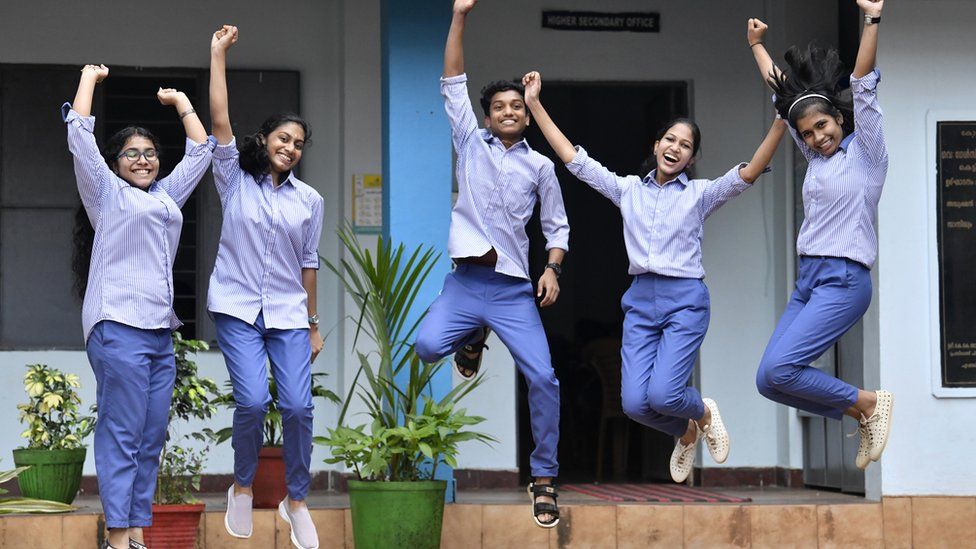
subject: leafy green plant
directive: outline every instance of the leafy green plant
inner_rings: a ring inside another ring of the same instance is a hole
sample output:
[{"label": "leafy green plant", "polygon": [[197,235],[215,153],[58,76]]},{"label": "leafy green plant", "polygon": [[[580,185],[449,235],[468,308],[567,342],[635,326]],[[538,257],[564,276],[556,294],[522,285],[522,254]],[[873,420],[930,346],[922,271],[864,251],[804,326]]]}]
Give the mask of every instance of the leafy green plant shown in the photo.
[{"label": "leafy green plant", "polygon": [[80,415],[78,411],[81,401],[76,391],[80,386],[79,377],[73,374],[68,374],[43,364],[27,365],[28,370],[24,377],[24,388],[29,398],[28,403],[18,405],[20,423],[27,423],[27,429],[20,435],[28,441],[27,449],[41,449],[60,450],[75,449],[83,446],[82,441],[93,431],[95,424],[95,417]]},{"label": "leafy green plant", "polygon": [[[16,497],[0,497],[0,515],[16,513],[54,513],[69,512],[75,509],[75,507],[63,503],[30,498]],[[0,471],[0,484],[16,479],[18,475],[30,467],[20,467],[12,470],[4,471]],[[7,489],[0,488],[0,496],[8,493]]]},{"label": "leafy green plant", "polygon": [[[268,381],[271,400],[263,425],[264,441],[263,445],[267,447],[281,447],[283,442],[282,435],[282,418],[278,406],[279,402],[277,384],[273,377],[269,374]],[[327,377],[326,373],[318,372],[311,375],[312,381],[311,394],[313,398],[322,398],[336,404],[340,403],[340,399],[336,394],[316,382],[319,378]],[[224,386],[228,390],[214,403],[230,408],[237,407],[232,393],[233,385],[229,379]],[[215,432],[217,443],[221,443],[232,437],[232,428],[228,427]]]},{"label": "leafy green plant", "polygon": [[[456,408],[456,403],[482,383],[482,376],[459,384],[439,400],[433,399],[430,383],[443,364],[424,364],[416,354],[410,342],[423,315],[411,322],[410,313],[420,289],[439,257],[430,247],[417,246],[409,255],[402,244],[394,247],[380,237],[374,253],[360,245],[350,225],[346,223],[337,233],[352,261],[342,260],[338,266],[326,260],[326,265],[338,276],[347,292],[360,309],[357,325],[356,342],[361,331],[376,345],[376,351],[370,354],[358,353],[360,365],[341,411],[337,428],[329,430],[327,437],[316,437],[316,442],[330,447],[332,455],[326,463],[342,463],[356,472],[359,479],[405,481],[432,478],[440,461],[456,466],[457,445],[464,440],[494,441],[489,435],[462,430],[482,422],[484,418],[467,415],[464,409]],[[365,424],[354,427],[345,426],[345,416],[355,393],[366,404],[366,415],[371,419],[368,432]]]},{"label": "leafy green plant", "polygon": [[[180,421],[186,422],[192,419],[209,420],[216,411],[216,405],[221,397],[216,382],[211,379],[199,377],[197,364],[192,358],[197,352],[209,350],[209,345],[203,341],[184,339],[179,331],[172,334],[176,364],[176,376],[169,416],[169,427],[161,456],[161,463],[158,475],[155,504],[176,504],[196,502],[193,492],[200,489],[200,477],[206,457],[208,445],[216,440],[216,433],[209,429],[178,436],[177,427]],[[177,440],[204,442],[205,448],[194,449],[176,444]]]}]

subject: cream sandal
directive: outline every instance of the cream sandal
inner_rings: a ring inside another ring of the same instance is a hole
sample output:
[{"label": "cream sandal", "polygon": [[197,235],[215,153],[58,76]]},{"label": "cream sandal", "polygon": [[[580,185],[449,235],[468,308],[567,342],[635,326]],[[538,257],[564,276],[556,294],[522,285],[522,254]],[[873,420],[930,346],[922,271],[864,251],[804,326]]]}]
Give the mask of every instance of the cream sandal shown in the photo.
[{"label": "cream sandal", "polygon": [[876,391],[877,401],[874,412],[871,417],[866,420],[871,436],[870,458],[873,462],[879,460],[886,446],[891,428],[892,415],[894,400],[893,394],[889,391],[879,390]]},{"label": "cream sandal", "polygon": [[714,461],[718,463],[724,463],[727,459],[730,448],[730,439],[721,417],[719,409],[716,402],[710,398],[704,398],[703,403],[710,410],[711,416],[711,423],[703,428],[701,430],[710,454]]},{"label": "cream sandal", "polygon": [[683,444],[679,438],[676,443],[670,459],[670,471],[673,481],[680,484],[685,482],[689,476],[692,470],[694,462],[694,452],[697,442],[701,435],[696,423],[692,421],[696,429],[696,436],[694,441],[687,446]]},{"label": "cream sandal", "polygon": [[869,420],[862,415],[862,419],[858,421],[859,426],[856,432],[847,435],[848,439],[858,434],[860,437],[858,450],[855,461],[856,466],[863,471],[871,462],[870,454],[871,446],[871,433]]}]

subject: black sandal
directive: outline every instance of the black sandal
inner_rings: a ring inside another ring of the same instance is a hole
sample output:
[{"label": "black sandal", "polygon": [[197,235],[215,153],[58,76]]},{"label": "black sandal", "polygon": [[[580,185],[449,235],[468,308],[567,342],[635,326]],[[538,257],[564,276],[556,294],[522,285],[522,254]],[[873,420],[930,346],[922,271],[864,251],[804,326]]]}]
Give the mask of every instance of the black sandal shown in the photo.
[{"label": "black sandal", "polygon": [[147,546],[141,543],[131,539],[129,541],[129,549],[147,549]]},{"label": "black sandal", "polygon": [[[559,511],[557,503],[549,503],[537,501],[540,496],[547,496],[552,498],[556,502],[558,498],[558,491],[554,484],[537,484],[533,482],[528,485],[528,491],[533,504],[533,519],[538,526],[545,528],[551,528],[556,526],[559,521]],[[543,523],[539,519],[539,515],[548,514],[554,517],[551,521]]]},{"label": "black sandal", "polygon": [[[475,342],[465,345],[454,354],[454,363],[457,371],[460,376],[465,379],[472,379],[479,373],[485,348],[489,348],[485,343],[491,332],[491,328],[483,327],[483,336],[480,341]],[[476,356],[469,356],[474,353]],[[466,375],[466,371],[471,373]]]}]

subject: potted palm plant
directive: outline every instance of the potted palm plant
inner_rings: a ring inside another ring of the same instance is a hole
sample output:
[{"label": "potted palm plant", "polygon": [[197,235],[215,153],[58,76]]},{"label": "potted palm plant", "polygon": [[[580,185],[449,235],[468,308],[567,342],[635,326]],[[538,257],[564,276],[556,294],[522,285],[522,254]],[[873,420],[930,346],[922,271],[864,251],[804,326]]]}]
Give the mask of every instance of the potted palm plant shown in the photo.
[{"label": "potted palm plant", "polygon": [[[358,477],[348,482],[355,545],[363,547],[439,548],[446,481],[433,479],[441,462],[455,467],[459,443],[470,440],[493,441],[492,437],[466,429],[483,421],[455,405],[483,381],[481,377],[460,384],[438,400],[432,397],[429,384],[443,364],[424,364],[416,355],[410,342],[420,320],[411,320],[410,312],[421,285],[439,258],[432,249],[419,246],[408,255],[403,245],[394,247],[380,238],[374,254],[361,247],[348,223],[338,233],[350,258],[337,265],[327,262],[358,307],[357,334],[365,333],[377,348],[370,355],[358,353],[360,367],[344,403],[337,427],[315,441],[330,448],[332,456],[326,463],[342,463]],[[368,424],[346,425],[346,413],[355,393],[365,402]]]},{"label": "potted palm plant", "polygon": [[210,429],[179,435],[179,425],[193,419],[208,421],[216,411],[215,402],[222,397],[214,380],[198,377],[198,368],[191,356],[210,348],[205,341],[185,340],[179,332],[174,332],[172,337],[177,371],[170,411],[167,438],[162,451],[153,508],[153,525],[143,530],[147,547],[166,549],[191,549],[195,547],[200,518],[205,506],[194,497],[194,492],[199,491],[202,470],[209,444],[213,442],[216,434]]},{"label": "potted palm plant", "polygon": [[80,398],[76,392],[80,385],[78,376],[60,371],[42,364],[27,365],[28,370],[24,377],[24,387],[28,397],[28,403],[18,405],[21,423],[26,423],[27,429],[20,435],[28,441],[27,447],[12,451],[17,468],[26,467],[18,477],[21,492],[25,497],[56,501],[69,504],[73,501],[79,489],[86,453],[83,441],[93,430],[95,422],[94,417],[79,414]]},{"label": "potted palm plant", "polygon": [[[278,390],[274,378],[269,375],[268,381],[271,400],[263,426],[264,442],[258,457],[258,464],[252,485],[253,495],[252,506],[256,508],[273,509],[288,495],[285,477],[285,467],[283,459],[282,418],[278,406]],[[336,394],[319,384],[319,380],[328,374],[319,372],[312,374],[312,383],[311,392],[313,398],[321,398],[337,404],[341,401]],[[226,384],[227,391],[215,403],[234,409],[236,405],[232,392],[232,384],[229,380]],[[215,432],[215,442],[220,443],[230,438],[232,434],[232,428],[228,427]]]}]

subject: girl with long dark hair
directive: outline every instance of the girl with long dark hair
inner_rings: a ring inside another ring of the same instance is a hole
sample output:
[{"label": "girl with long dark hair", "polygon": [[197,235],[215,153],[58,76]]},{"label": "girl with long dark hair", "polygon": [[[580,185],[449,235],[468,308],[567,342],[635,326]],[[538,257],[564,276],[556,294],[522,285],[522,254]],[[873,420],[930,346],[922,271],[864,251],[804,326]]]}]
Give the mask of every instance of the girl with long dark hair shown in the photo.
[{"label": "girl with long dark hair", "polygon": [[291,526],[291,541],[297,548],[312,549],[318,547],[318,536],[305,502],[309,490],[312,435],[311,365],[322,347],[316,310],[316,276],[319,265],[318,246],[322,227],[323,200],[319,193],[296,177],[294,171],[311,136],[307,122],[295,114],[278,114],[267,119],[258,131],[243,138],[238,150],[230,124],[225,69],[226,52],[238,38],[238,28],[225,25],[212,36],[210,96],[213,132],[218,144],[214,154],[214,177],[224,214],[217,260],[210,282],[208,308],[215,320],[218,340],[231,378],[236,406],[233,419],[234,483],[228,490],[225,527],[230,535],[244,539],[252,535],[251,488],[263,439],[263,423],[270,401],[267,368],[269,361],[276,381],[283,426],[283,447],[288,495],[278,506],[279,515]]},{"label": "girl with long dark hair", "polygon": [[540,102],[541,75],[532,71],[523,78],[526,101],[540,130],[571,173],[619,206],[623,218],[625,239],[633,282],[621,301],[625,315],[622,348],[622,378],[621,395],[624,412],[635,421],[679,438],[669,464],[674,482],[685,482],[693,466],[695,444],[703,437],[711,455],[718,464],[725,461],[731,444],[715,400],[702,397],[695,388],[686,386],[709,323],[710,303],[701,262],[701,245],[704,221],[721,206],[745,190],[764,172],[785,132],[785,124],[777,120],[749,163],[738,164],[716,180],[690,179],[685,171],[693,164],[701,145],[701,133],[694,121],[682,117],[666,124],[655,138],[649,170],[638,175],[618,176],[591,158],[582,147],[576,147],[562,134]]},{"label": "girl with long dark hair", "polygon": [[104,546],[118,549],[143,547],[142,528],[152,525],[151,508],[160,454],[165,439],[176,370],[171,331],[181,325],[173,310],[172,270],[183,222],[181,210],[210,164],[213,145],[186,95],[174,89],[160,89],[156,95],[162,104],[176,108],[187,134],[185,156],[168,177],[158,180],[160,143],[148,129],[129,125],[112,136],[100,153],[93,132],[95,119],[90,115],[95,85],[108,77],[109,69],[103,65],[85,65],[73,103],[62,106],[79,193],[89,221],[95,232],[84,295],[83,322],[87,353],[95,375],[98,412],[94,448],[99,491],[109,535]]},{"label": "girl with long dark hair", "polygon": [[804,220],[798,237],[799,270],[795,290],[770,340],[759,365],[756,383],[761,394],[774,401],[839,421],[845,414],[859,421],[860,444],[855,463],[861,470],[880,458],[888,440],[894,397],[889,391],[863,391],[810,365],[835,343],[866,313],[873,292],[870,271],[877,258],[877,211],[889,163],[877,93],[881,75],[875,64],[883,1],[856,0],[864,14],[864,26],[854,71],[849,80],[854,102],[843,99],[840,86],[846,74],[837,52],[810,45],[805,51],[794,46],[786,53],[787,71],[777,69],[762,42],[768,26],[757,19],[749,19],[747,37],[763,78],[775,92],[775,108],[789,122],[791,134],[809,164],[803,187]]}]

